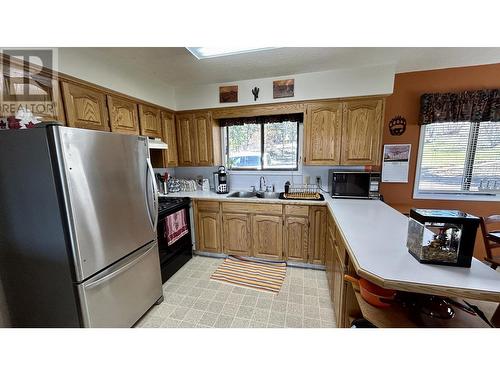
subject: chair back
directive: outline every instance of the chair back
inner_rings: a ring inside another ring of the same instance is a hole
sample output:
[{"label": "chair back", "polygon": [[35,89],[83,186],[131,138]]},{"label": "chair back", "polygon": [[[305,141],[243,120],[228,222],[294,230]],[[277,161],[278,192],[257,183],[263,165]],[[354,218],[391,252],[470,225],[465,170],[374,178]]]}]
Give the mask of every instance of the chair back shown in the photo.
[{"label": "chair back", "polygon": [[496,231],[500,232],[500,215],[494,215],[487,217],[481,217],[480,220],[481,231],[483,236],[483,239],[487,256],[487,258],[492,259],[493,255],[492,250],[498,248],[500,248],[500,244],[492,241],[487,238],[488,233]]}]

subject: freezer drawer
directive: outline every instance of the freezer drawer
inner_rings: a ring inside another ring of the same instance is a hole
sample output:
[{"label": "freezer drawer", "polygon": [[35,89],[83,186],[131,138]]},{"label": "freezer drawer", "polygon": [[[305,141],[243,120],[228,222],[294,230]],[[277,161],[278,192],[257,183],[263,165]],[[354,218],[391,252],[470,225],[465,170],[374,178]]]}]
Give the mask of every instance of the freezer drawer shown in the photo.
[{"label": "freezer drawer", "polygon": [[79,293],[81,301],[84,327],[131,327],[162,295],[162,286],[157,242],[154,241],[116,264],[79,285]]}]

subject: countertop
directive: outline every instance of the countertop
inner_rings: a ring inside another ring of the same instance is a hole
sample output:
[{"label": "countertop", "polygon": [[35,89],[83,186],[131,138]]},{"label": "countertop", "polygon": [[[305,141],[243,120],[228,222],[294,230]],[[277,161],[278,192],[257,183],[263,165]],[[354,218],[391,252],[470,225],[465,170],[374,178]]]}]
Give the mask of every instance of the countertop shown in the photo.
[{"label": "countertop", "polygon": [[473,257],[471,268],[421,264],[407,251],[406,243],[408,218],[383,202],[378,200],[348,199],[333,199],[325,193],[325,201],[317,202],[251,198],[230,198],[226,195],[200,191],[192,192],[169,193],[168,197],[189,197],[193,199],[202,199],[238,202],[326,205],[335,219],[347,245],[350,258],[357,273],[381,286],[394,289],[450,296],[465,297],[500,302],[500,274]]}]

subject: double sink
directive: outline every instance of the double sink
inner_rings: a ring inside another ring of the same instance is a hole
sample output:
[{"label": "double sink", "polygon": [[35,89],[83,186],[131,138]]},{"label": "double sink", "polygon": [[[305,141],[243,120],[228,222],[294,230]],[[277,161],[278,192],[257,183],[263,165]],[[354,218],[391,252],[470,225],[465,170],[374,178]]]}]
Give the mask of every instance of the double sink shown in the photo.
[{"label": "double sink", "polygon": [[275,192],[253,191],[237,191],[232,193],[231,193],[227,196],[230,198],[251,198],[270,199],[278,199],[280,194],[281,193]]}]

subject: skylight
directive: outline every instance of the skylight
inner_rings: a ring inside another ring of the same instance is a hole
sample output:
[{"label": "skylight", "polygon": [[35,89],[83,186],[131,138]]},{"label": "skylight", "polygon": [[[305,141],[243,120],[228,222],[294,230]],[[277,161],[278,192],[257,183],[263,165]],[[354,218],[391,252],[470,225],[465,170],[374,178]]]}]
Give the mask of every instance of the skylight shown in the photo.
[{"label": "skylight", "polygon": [[267,50],[271,49],[275,49],[277,47],[261,47],[253,48],[243,47],[239,48],[235,47],[185,47],[198,59],[203,59],[224,56],[253,52]]}]

